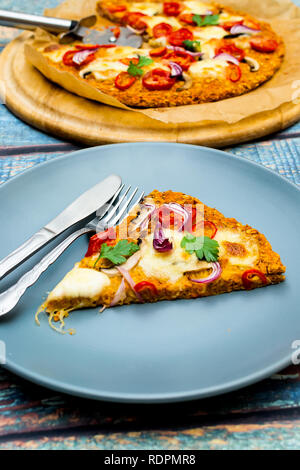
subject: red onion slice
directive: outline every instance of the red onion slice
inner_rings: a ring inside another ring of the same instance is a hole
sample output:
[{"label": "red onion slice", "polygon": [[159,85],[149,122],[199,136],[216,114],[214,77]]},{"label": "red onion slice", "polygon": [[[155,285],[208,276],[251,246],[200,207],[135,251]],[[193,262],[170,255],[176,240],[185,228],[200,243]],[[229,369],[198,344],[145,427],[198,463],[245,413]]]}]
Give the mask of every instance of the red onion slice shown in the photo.
[{"label": "red onion slice", "polygon": [[225,53],[220,53],[214,57],[214,59],[218,59],[227,60],[225,61],[230,62],[236,65],[238,65],[240,64],[239,60],[235,57],[229,54]]},{"label": "red onion slice", "polygon": [[135,283],[127,270],[119,266],[116,267],[128,283],[141,303],[145,302],[143,300],[143,299],[139,293],[135,289]]},{"label": "red onion slice", "polygon": [[212,271],[210,275],[206,278],[200,279],[191,279],[190,277],[190,281],[195,282],[193,283],[206,284],[212,282],[216,280],[221,276],[222,270],[222,269],[219,263],[217,262],[213,263],[211,263]]},{"label": "red onion slice", "polygon": [[182,52],[187,54],[191,56],[196,58],[197,57],[202,57],[203,53],[201,52],[194,52],[187,50],[182,47],[178,46],[167,46],[167,48],[174,51],[175,52]]},{"label": "red onion slice", "polygon": [[126,296],[126,292],[125,283],[124,277],[123,277],[120,285],[112,301],[109,306],[109,307],[113,307],[117,305],[120,301],[124,300]]},{"label": "red onion slice", "polygon": [[237,24],[231,27],[230,34],[234,35],[237,34],[254,34],[259,32],[262,30],[258,30],[242,25]]},{"label": "red onion slice", "polygon": [[80,64],[85,61],[87,57],[88,57],[96,51],[96,49],[92,50],[93,51],[86,49],[88,50],[82,50],[76,53],[73,57],[73,62],[78,65],[82,65]]},{"label": "red onion slice", "polygon": [[170,61],[169,60],[169,64],[171,68],[171,76],[172,78],[176,78],[181,76],[183,71],[180,65],[174,62]]},{"label": "red onion slice", "polygon": [[190,214],[184,207],[179,204],[175,203],[170,203],[163,205],[166,207],[170,210],[179,215],[183,218],[183,223],[179,229],[177,230],[180,231],[185,227],[185,226],[188,222],[190,218]]},{"label": "red onion slice", "polygon": [[173,245],[172,243],[165,235],[162,227],[161,224],[157,224],[156,228],[155,229],[153,240],[153,247],[156,251],[160,253],[164,253],[172,250],[173,249]]}]

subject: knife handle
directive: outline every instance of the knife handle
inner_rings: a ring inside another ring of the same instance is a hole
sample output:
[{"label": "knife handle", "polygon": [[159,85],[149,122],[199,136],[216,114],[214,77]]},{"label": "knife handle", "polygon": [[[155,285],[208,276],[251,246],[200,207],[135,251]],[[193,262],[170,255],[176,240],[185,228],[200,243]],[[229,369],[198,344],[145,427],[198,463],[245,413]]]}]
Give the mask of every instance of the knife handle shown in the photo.
[{"label": "knife handle", "polygon": [[46,269],[57,260],[62,253],[76,240],[83,235],[90,232],[94,232],[93,228],[86,227],[73,233],[68,237],[49,253],[32,269],[23,275],[16,284],[12,286],[7,290],[0,294],[0,316],[4,315],[12,310],[17,304],[27,289],[35,283]]},{"label": "knife handle", "polygon": [[36,252],[42,247],[50,241],[56,236],[53,232],[45,228],[43,228],[36,233],[28,240],[22,245],[2,260],[0,262],[0,280],[6,275],[17,267]]},{"label": "knife handle", "polygon": [[78,24],[78,22],[73,20],[63,19],[34,15],[23,13],[18,13],[10,11],[4,10],[0,10],[0,25],[10,27],[29,30],[33,30],[39,27],[45,29],[49,31],[58,33],[74,29]]}]

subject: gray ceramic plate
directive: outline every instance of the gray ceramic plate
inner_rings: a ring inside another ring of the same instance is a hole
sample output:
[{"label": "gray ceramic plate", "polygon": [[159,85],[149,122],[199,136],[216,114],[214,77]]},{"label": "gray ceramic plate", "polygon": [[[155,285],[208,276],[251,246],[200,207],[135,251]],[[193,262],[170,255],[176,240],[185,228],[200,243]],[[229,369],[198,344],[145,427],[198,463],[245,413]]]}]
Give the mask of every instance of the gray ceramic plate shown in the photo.
[{"label": "gray ceramic plate", "polygon": [[[300,191],[285,179],[247,160],[212,149],[176,144],[140,144],[116,145],[87,149],[51,161],[26,172],[0,187],[0,219],[1,233],[0,254],[2,258],[58,213],[79,194],[112,172],[120,174],[124,182],[137,185],[147,193],[153,189],[181,191],[196,196],[208,205],[216,207],[225,214],[255,227],[267,236],[287,267],[287,280],[283,284],[247,292],[240,292],[203,299],[131,306],[107,310],[101,317],[96,309],[73,312],[68,320],[68,326],[77,329],[76,336],[60,335],[49,329],[46,318],[42,316],[41,328],[35,325],[33,315],[45,296],[85,252],[89,240],[81,238],[44,274],[36,285],[29,290],[17,308],[0,321],[0,339],[6,343],[8,369],[32,381],[63,392],[91,398],[127,402],[166,402],[200,398],[227,392],[252,383],[268,376],[289,364],[294,340],[300,339],[299,276]],[[40,254],[1,283],[1,290],[9,286],[16,277],[40,258]]]}]

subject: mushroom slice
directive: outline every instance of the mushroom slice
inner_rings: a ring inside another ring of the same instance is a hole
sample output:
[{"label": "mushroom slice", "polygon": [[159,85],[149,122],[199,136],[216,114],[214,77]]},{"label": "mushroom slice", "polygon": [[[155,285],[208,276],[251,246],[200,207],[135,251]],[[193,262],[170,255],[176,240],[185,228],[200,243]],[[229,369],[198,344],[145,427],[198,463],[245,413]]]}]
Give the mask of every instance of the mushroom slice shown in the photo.
[{"label": "mushroom slice", "polygon": [[244,61],[250,66],[250,70],[251,72],[255,72],[259,70],[260,66],[258,62],[258,61],[251,57],[245,56]]}]

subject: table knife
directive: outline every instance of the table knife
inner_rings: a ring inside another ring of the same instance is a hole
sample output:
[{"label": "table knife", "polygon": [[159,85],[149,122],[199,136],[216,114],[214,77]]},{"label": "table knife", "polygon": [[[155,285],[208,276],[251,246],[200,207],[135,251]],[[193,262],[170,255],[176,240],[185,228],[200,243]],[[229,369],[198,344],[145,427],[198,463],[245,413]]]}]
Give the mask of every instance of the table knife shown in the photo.
[{"label": "table knife", "polygon": [[41,229],[22,245],[10,254],[0,261],[0,279],[16,268],[22,263],[55,238],[69,228],[95,213],[100,208],[110,201],[120,187],[122,182],[120,177],[116,175],[111,175],[100,182],[84,193],[44,227]]}]

